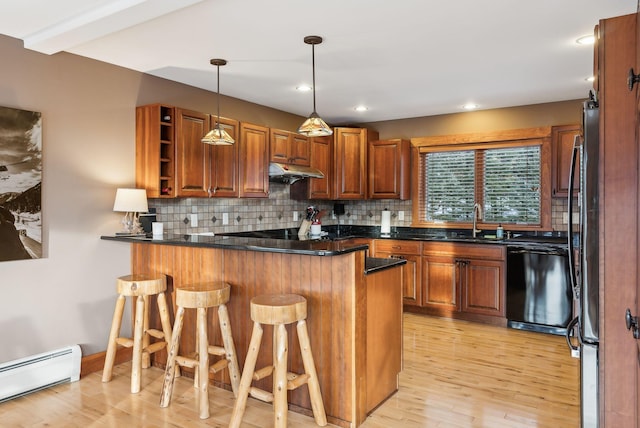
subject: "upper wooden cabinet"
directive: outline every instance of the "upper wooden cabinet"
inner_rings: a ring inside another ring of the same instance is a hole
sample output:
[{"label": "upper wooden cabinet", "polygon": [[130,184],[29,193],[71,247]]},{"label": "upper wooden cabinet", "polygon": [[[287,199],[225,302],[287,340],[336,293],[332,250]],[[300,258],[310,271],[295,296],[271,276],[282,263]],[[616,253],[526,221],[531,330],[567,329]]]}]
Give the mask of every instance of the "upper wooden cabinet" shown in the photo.
[{"label": "upper wooden cabinet", "polygon": [[367,146],[369,142],[378,139],[378,132],[361,128],[345,128],[339,127],[334,129],[334,157],[333,174],[334,186],[333,199],[361,200],[366,198],[367,194]]},{"label": "upper wooden cabinet", "polygon": [[333,140],[332,136],[324,136],[320,137],[314,137],[309,139],[310,155],[310,166],[319,170],[325,175],[322,179],[311,178],[301,181],[300,183],[307,181],[309,199],[331,199],[332,195],[333,181],[332,171],[333,145]]},{"label": "upper wooden cabinet", "polygon": [[175,197],[175,168],[175,111],[173,107],[158,104],[136,107],[136,188],[146,188],[148,198]]},{"label": "upper wooden cabinet", "polygon": [[269,160],[269,128],[242,122],[240,126],[240,159],[239,165],[240,175],[240,197],[268,198],[269,192],[269,178],[268,174]]},{"label": "upper wooden cabinet", "polygon": [[410,199],[410,167],[411,145],[408,140],[396,139],[391,140],[379,140],[369,142],[368,149],[368,198],[373,199],[399,199],[403,200]]},{"label": "upper wooden cabinet", "polygon": [[270,129],[270,161],[280,163],[306,166],[310,166],[310,150],[309,139],[305,136],[288,131]]},{"label": "upper wooden cabinet", "polygon": [[[559,198],[568,196],[568,191],[571,159],[575,137],[580,135],[580,125],[566,125],[564,126],[556,126],[552,127],[552,197],[557,197]],[[576,195],[579,188],[579,174],[580,166],[578,159],[574,173],[574,191]]]},{"label": "upper wooden cabinet", "polygon": [[176,112],[176,140],[177,186],[176,197],[237,197],[239,193],[238,178],[238,147],[243,144],[238,139],[238,122],[230,119],[220,118],[221,125],[237,143],[231,146],[215,146],[202,143],[201,139],[215,124],[217,117],[202,113],[178,108]]}]

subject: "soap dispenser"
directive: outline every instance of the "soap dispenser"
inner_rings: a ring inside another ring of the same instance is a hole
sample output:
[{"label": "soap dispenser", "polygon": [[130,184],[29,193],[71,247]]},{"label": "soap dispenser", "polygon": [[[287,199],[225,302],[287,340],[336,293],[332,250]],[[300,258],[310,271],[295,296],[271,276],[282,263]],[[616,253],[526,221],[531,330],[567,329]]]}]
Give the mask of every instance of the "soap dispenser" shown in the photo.
[{"label": "soap dispenser", "polygon": [[496,230],[496,238],[499,239],[503,239],[504,233],[504,232],[503,228],[501,224],[499,224]]}]

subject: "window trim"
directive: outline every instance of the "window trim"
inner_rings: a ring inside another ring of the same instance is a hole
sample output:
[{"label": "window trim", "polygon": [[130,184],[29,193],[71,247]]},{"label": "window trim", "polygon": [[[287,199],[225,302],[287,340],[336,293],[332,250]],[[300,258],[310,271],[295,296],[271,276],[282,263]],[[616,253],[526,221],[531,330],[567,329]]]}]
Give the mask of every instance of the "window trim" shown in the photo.
[{"label": "window trim", "polygon": [[[540,145],[541,166],[540,197],[540,223],[536,225],[524,225],[515,223],[503,224],[503,226],[511,230],[551,230],[551,127],[541,127],[515,130],[499,131],[493,132],[412,138],[412,179],[415,184],[412,190],[412,227],[419,227],[472,229],[472,223],[447,223],[423,221],[420,217],[420,203],[423,199],[423,172],[420,167],[422,153],[429,152],[469,150],[516,147],[535,145]],[[496,228],[496,223],[485,223],[479,220],[478,228],[491,230]]]}]

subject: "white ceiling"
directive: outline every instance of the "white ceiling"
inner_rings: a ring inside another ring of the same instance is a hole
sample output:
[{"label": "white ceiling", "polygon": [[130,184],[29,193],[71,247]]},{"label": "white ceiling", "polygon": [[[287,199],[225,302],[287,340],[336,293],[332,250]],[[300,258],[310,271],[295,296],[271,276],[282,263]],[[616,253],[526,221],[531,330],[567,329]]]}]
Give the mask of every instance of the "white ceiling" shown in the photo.
[{"label": "white ceiling", "polygon": [[[600,19],[636,12],[636,0],[393,0],[135,0],[0,0],[0,33],[24,40],[25,47],[48,54],[65,51],[209,90],[216,91],[215,68],[208,63],[211,58],[226,58],[228,65],[221,68],[220,93],[306,117],[312,111],[312,94],[295,91],[298,84],[311,84],[311,47],[303,42],[305,35],[321,35],[325,41],[316,47],[317,113],[331,124],[358,123],[459,112],[463,103],[472,102],[485,109],[585,98],[591,83],[584,81],[593,71],[593,47],[576,45],[576,38],[591,33]],[[353,110],[361,103],[370,108],[362,114]]]}]

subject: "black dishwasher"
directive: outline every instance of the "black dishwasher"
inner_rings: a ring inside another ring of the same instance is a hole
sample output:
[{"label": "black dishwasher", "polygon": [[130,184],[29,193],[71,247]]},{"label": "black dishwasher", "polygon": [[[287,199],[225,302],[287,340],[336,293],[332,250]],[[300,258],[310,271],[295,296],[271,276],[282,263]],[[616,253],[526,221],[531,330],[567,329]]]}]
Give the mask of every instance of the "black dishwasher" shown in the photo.
[{"label": "black dishwasher", "polygon": [[507,250],[507,287],[506,308],[509,327],[514,328],[560,335],[564,335],[568,324],[572,318],[572,292],[569,273],[569,264],[567,245],[524,244],[508,245]]}]

